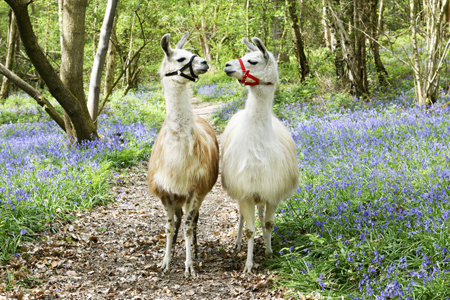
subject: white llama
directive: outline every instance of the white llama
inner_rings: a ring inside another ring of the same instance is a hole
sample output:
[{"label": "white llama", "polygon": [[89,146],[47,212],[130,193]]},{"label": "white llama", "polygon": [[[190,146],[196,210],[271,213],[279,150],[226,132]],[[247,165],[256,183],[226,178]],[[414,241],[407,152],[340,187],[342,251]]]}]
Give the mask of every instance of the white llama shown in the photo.
[{"label": "white llama", "polygon": [[164,35],[161,40],[161,47],[165,54],[160,70],[166,103],[166,117],[158,136],[154,144],[149,162],[148,179],[149,190],[154,196],[159,197],[165,208],[167,217],[166,232],[166,249],[164,258],[160,266],[163,271],[168,271],[183,213],[181,206],[185,206],[186,219],[185,224],[185,236],[186,250],[185,273],[186,277],[195,275],[192,258],[191,244],[194,237],[195,256],[197,257],[196,231],[199,209],[205,196],[212,188],[217,180],[219,168],[219,147],[213,128],[206,120],[193,114],[190,104],[188,85],[189,80],[194,81],[199,74],[204,74],[209,68],[206,60],[196,56],[183,48],[189,33],[185,33],[174,50],[170,46],[170,34]]},{"label": "white llama", "polygon": [[246,221],[246,235],[248,239],[248,252],[244,272],[251,273],[253,265],[253,256],[255,225],[255,204],[258,208],[258,213],[262,225],[266,249],[266,256],[272,256],[271,237],[276,209],[298,187],[299,175],[296,147],[290,133],[274,115],[272,109],[275,87],[278,80],[277,62],[272,54],[268,52],[260,39],[254,37],[251,44],[245,37],[243,41],[250,52],[241,58],[227,62],[224,70],[228,76],[236,78],[243,84],[248,86],[248,98],[244,109],[235,114],[229,122],[222,136],[222,184],[230,197],[238,201],[240,212],[238,235],[236,241],[236,248],[240,251],[242,240],[242,234],[243,222]]}]

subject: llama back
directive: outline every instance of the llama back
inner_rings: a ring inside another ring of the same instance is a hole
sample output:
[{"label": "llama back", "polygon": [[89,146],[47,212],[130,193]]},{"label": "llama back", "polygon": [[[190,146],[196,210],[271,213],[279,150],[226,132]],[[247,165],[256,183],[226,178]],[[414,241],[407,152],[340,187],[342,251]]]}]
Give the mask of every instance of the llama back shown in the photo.
[{"label": "llama back", "polygon": [[200,117],[196,117],[195,122],[196,126],[192,135],[193,141],[178,140],[172,136],[169,140],[168,136],[173,134],[164,123],[153,147],[149,162],[148,183],[150,192],[155,196],[160,197],[164,191],[174,194],[181,195],[188,195],[194,188],[200,195],[206,195],[216,182],[218,173],[219,147],[213,129],[209,123]]}]

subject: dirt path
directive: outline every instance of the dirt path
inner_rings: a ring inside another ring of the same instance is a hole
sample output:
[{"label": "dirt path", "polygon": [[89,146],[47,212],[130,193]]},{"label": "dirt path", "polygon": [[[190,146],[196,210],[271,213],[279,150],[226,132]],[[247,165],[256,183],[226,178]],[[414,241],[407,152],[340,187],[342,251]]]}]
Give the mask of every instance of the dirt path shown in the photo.
[{"label": "dirt path", "polygon": [[[58,233],[46,235],[42,240],[25,244],[31,256],[21,261],[14,261],[0,269],[0,273],[4,279],[7,271],[16,270],[14,280],[27,279],[28,283],[35,286],[29,290],[16,285],[14,290],[7,293],[0,293],[0,299],[192,299],[277,299],[283,294],[279,291],[269,291],[273,278],[261,263],[265,256],[260,231],[256,241],[254,276],[241,275],[246,256],[246,247],[239,253],[233,252],[234,240],[237,231],[238,211],[237,206],[221,188],[220,179],[205,199],[200,211],[200,216],[198,224],[199,256],[194,262],[198,277],[185,279],[184,274],[185,247],[183,234],[180,232],[176,246],[176,255],[172,260],[170,273],[161,273],[156,266],[162,259],[165,247],[165,214],[159,200],[149,195],[146,184],[147,162],[143,162],[137,166],[122,170],[115,174],[111,182],[112,190],[117,196],[116,203],[96,208],[84,214],[78,212],[76,221],[60,225]],[[212,104],[206,104],[194,99],[193,108],[196,113],[206,116],[216,107]]]}]

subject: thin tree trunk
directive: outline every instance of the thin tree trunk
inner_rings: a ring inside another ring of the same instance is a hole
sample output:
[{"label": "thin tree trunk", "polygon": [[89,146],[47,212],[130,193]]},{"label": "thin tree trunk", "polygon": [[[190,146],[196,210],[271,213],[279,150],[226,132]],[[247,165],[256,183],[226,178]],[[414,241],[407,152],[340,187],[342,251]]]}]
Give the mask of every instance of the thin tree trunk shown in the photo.
[{"label": "thin tree trunk", "polygon": [[[284,24],[283,19],[281,16],[275,16],[275,14],[272,18],[272,34],[273,48],[272,52],[275,58],[277,58],[280,50],[281,44],[281,36],[282,38]],[[275,10],[279,10],[281,6],[280,0],[275,0],[274,3],[274,8]]]},{"label": "thin tree trunk", "polygon": [[339,38],[343,53],[343,57],[347,65],[348,69],[349,78],[350,84],[350,89],[351,93],[357,97],[361,97],[368,94],[368,92],[365,88],[358,64],[356,60],[356,56],[353,44],[342,20],[342,14],[338,5],[336,8],[336,10],[332,9],[332,5],[331,0],[327,0],[327,8],[330,13],[331,19],[333,23]]},{"label": "thin tree trunk", "polygon": [[[19,34],[17,28],[17,23],[16,18],[14,12],[10,9],[9,27],[8,30],[7,46],[8,50],[7,55],[5,67],[10,70],[13,70],[14,60],[15,62],[16,43],[19,38]],[[0,94],[0,99],[5,99],[9,97],[11,83],[6,75],[3,79]]]},{"label": "thin tree trunk", "polygon": [[299,72],[301,77],[301,81],[304,81],[308,75],[310,71],[309,65],[306,56],[304,52],[304,46],[303,41],[300,30],[300,24],[299,20],[297,16],[296,1],[294,0],[288,0],[288,9],[290,17],[292,32],[292,38],[293,38],[295,54],[299,65]]},{"label": "thin tree trunk", "polygon": [[212,57],[209,43],[208,42],[207,32],[207,28],[204,22],[203,18],[201,18],[200,37],[201,46],[203,51],[204,57],[208,62],[211,62],[213,60]]},{"label": "thin tree trunk", "polygon": [[[23,45],[27,54],[34,66],[45,82],[51,94],[61,105],[71,119],[75,129],[77,141],[80,143],[87,140],[91,140],[98,137],[95,126],[90,117],[85,103],[80,103],[66,86],[64,85],[44,54],[38,43],[36,35],[34,33],[27,9],[27,0],[5,0],[13,10],[16,16],[18,27]],[[76,63],[80,64],[80,60]]]},{"label": "thin tree trunk", "polygon": [[[369,41],[370,46],[372,53],[374,57],[374,61],[379,83],[382,87],[387,85],[387,80],[388,74],[381,59],[379,52],[379,48],[378,41],[380,20],[377,15],[377,0],[370,0],[369,4],[370,14],[370,33],[372,37]],[[381,3],[384,0],[380,0]],[[382,4],[379,5],[382,7]]]},{"label": "thin tree trunk", "polygon": [[[330,29],[328,25],[327,26],[326,7],[325,0],[323,0],[322,5],[323,6],[322,11],[322,20],[321,22],[323,26],[324,36],[326,47],[329,51],[332,51],[332,46]],[[288,0],[290,1],[292,0]]]},{"label": "thin tree trunk", "polygon": [[90,115],[95,124],[97,125],[96,121],[98,114],[100,87],[101,77],[103,69],[108,48],[108,45],[114,20],[115,12],[118,0],[108,0],[106,11],[100,34],[98,49],[97,53],[95,57],[92,69],[90,81],[88,101],[88,107]]},{"label": "thin tree trunk", "polygon": [[[227,39],[229,34],[228,35],[228,30],[226,30],[225,34],[221,40],[220,41],[217,48],[216,59],[217,64],[219,61],[220,53],[223,42]],[[225,28],[229,27],[228,26],[228,22],[230,17],[230,15],[234,6],[234,0],[232,0],[230,6],[230,8],[227,15],[225,22]]]},{"label": "thin tree trunk", "polygon": [[354,0],[354,25],[355,45],[356,59],[357,67],[363,88],[365,94],[368,94],[369,89],[368,84],[367,72],[366,57],[366,39],[363,31],[366,32],[367,31],[364,25],[367,24],[366,19],[366,14],[367,10],[365,5],[362,4],[360,0]]},{"label": "thin tree trunk", "polygon": [[114,83],[114,79],[116,66],[116,45],[118,44],[118,40],[116,35],[117,19],[118,19],[117,10],[116,11],[116,16],[115,16],[112,30],[108,48],[108,57],[105,75],[105,79],[104,88],[103,94],[105,95],[111,90]]},{"label": "thin tree trunk", "polygon": [[249,6],[250,8],[250,0],[247,0],[246,3],[246,8],[245,6],[246,10],[246,35],[247,39],[250,39],[249,25],[250,21]]},{"label": "thin tree trunk", "polygon": [[[336,83],[339,88],[345,87],[348,83],[347,78],[345,75],[344,66],[344,62],[343,53],[340,41],[339,42],[339,37],[336,32],[336,28],[334,22],[331,20],[333,19],[329,12],[331,11],[325,6],[326,10],[325,19],[326,24],[329,29],[331,45],[331,49],[334,54],[334,59],[336,78]],[[324,4],[326,5],[325,0],[324,0]]]}]

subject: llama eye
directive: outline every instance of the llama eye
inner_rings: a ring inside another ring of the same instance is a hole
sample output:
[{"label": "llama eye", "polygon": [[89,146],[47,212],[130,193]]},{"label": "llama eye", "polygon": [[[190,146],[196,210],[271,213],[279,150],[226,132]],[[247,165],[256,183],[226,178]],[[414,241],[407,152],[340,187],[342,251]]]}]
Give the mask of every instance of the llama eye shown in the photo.
[{"label": "llama eye", "polygon": [[256,65],[258,62],[259,61],[249,60],[247,61],[252,65]]},{"label": "llama eye", "polygon": [[180,58],[176,60],[181,63],[182,62],[186,60],[186,58]]}]

